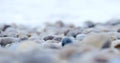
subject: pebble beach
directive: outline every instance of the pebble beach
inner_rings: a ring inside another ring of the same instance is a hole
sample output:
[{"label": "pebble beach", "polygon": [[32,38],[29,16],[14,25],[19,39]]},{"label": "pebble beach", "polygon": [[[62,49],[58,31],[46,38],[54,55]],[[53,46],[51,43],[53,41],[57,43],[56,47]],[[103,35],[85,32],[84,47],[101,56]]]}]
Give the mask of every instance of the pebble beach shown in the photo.
[{"label": "pebble beach", "polygon": [[114,20],[110,20],[105,23],[95,23],[91,21],[86,21],[83,26],[76,26],[73,24],[67,24],[61,21],[58,21],[54,23],[46,23],[44,28],[36,27],[32,28],[28,26],[20,25],[14,24],[16,23],[10,24],[1,24],[0,27],[0,63],[120,63],[120,20],[118,19]]}]

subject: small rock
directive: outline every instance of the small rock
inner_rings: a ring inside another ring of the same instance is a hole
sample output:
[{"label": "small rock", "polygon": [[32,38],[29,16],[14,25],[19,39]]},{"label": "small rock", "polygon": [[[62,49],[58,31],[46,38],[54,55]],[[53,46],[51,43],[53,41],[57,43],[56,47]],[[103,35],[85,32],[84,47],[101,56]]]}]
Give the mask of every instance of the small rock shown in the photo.
[{"label": "small rock", "polygon": [[45,41],[54,39],[54,36],[47,36],[43,38]]},{"label": "small rock", "polygon": [[63,27],[64,25],[65,24],[61,21],[57,21],[55,24],[55,26],[59,27]]},{"label": "small rock", "polygon": [[120,33],[117,34],[117,39],[120,39]]},{"label": "small rock", "polygon": [[79,41],[83,40],[86,36],[85,34],[78,34],[76,38],[76,40],[80,40]]},{"label": "small rock", "polygon": [[71,44],[72,43],[72,39],[67,37],[65,38],[63,38],[61,42],[62,42],[62,46],[64,46],[68,44]]},{"label": "small rock", "polygon": [[10,37],[2,37],[4,38],[0,38],[0,45],[4,47],[5,46],[8,44],[10,44],[14,42],[15,42],[14,38]]},{"label": "small rock", "polygon": [[75,38],[76,38],[77,35],[81,33],[81,30],[78,28],[73,28],[72,30],[68,30],[70,31],[65,35],[67,36],[71,36]]},{"label": "small rock", "polygon": [[116,40],[117,38],[117,32],[108,32],[108,34],[112,41]]},{"label": "small rock", "polygon": [[4,25],[3,29],[1,30],[4,31],[8,28],[12,26],[9,25]]},{"label": "small rock", "polygon": [[112,19],[110,20],[105,24],[113,25],[117,25],[120,24],[120,19]]},{"label": "small rock", "polygon": [[111,43],[112,42],[108,41],[107,42],[103,44],[102,49],[110,48],[111,47]]},{"label": "small rock", "polygon": [[52,49],[61,49],[62,48],[61,45],[60,45],[57,43],[45,43],[44,45],[43,43],[43,48]]},{"label": "small rock", "polygon": [[111,45],[112,48],[120,49],[120,40],[115,40],[117,41],[113,41]]},{"label": "small rock", "polygon": [[86,26],[90,28],[95,27],[95,24],[93,22],[89,21],[85,22]]},{"label": "small rock", "polygon": [[62,38],[63,37],[55,37],[54,40],[61,42]]},{"label": "small rock", "polygon": [[19,52],[24,52],[22,53],[26,52],[29,52],[35,49],[38,49],[40,46],[41,45],[37,43],[32,41],[23,41],[21,42],[20,42],[18,47],[15,49]]},{"label": "small rock", "polygon": [[120,29],[118,29],[117,32],[120,33]]},{"label": "small rock", "polygon": [[111,39],[104,33],[97,33],[99,34],[95,33],[91,33],[91,34],[84,38],[82,41],[83,44],[87,44],[97,48],[102,48],[103,45],[107,42],[109,42],[107,41]]}]

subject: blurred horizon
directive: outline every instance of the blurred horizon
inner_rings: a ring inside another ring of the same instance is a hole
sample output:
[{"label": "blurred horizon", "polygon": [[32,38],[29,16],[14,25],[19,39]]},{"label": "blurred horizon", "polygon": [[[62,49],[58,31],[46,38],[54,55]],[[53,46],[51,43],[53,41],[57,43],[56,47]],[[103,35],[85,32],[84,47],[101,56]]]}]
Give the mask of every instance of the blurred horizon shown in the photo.
[{"label": "blurred horizon", "polygon": [[118,0],[0,0],[0,23],[11,23],[26,24],[32,25],[34,26],[39,25],[43,25],[43,23],[48,22],[52,22],[52,23],[58,20],[61,20],[65,22],[66,23],[72,23],[76,25],[80,25],[85,21],[90,20],[94,22],[105,22],[113,18],[118,19],[119,19],[120,15],[120,8],[119,10],[120,3],[119,5],[120,1]]}]

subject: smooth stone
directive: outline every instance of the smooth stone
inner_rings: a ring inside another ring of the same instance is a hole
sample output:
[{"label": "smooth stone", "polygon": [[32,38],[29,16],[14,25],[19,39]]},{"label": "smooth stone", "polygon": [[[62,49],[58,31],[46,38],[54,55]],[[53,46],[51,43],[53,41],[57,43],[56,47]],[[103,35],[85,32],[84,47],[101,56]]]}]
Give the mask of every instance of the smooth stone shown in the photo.
[{"label": "smooth stone", "polygon": [[18,47],[15,49],[19,52],[24,52],[22,53],[26,52],[29,52],[35,49],[39,49],[40,48],[40,44],[33,41],[24,41],[20,42]]},{"label": "smooth stone", "polygon": [[49,40],[53,40],[54,38],[54,36],[47,36],[43,38],[45,41]]},{"label": "smooth stone", "polygon": [[63,38],[61,42],[63,43],[60,45],[64,46],[68,44],[71,44],[73,42],[71,38],[67,37]]},{"label": "smooth stone", "polygon": [[88,28],[92,28],[96,26],[95,25],[92,21],[86,21],[85,23]]},{"label": "smooth stone", "polygon": [[117,39],[117,32],[108,32],[108,34],[113,42],[115,40]]},{"label": "smooth stone", "polygon": [[107,34],[103,33],[92,33],[90,34],[82,40],[82,44],[85,44],[90,45],[97,48],[102,48],[104,44],[110,40],[110,39]]},{"label": "smooth stone", "polygon": [[76,40],[79,40],[80,41],[84,39],[87,35],[85,34],[78,34],[76,38]]},{"label": "smooth stone", "polygon": [[15,42],[15,38],[11,37],[1,37],[0,40],[0,45],[4,47],[7,45]]},{"label": "smooth stone", "polygon": [[117,40],[112,42],[111,47],[116,49],[120,50],[120,40]]}]

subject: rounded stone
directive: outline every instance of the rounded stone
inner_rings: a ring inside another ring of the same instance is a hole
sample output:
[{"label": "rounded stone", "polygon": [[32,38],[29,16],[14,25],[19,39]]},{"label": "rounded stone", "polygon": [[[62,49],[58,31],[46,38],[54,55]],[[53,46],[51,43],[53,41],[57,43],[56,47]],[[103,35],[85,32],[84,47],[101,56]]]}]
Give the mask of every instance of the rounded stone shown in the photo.
[{"label": "rounded stone", "polygon": [[54,39],[54,36],[47,36],[43,38],[45,41]]},{"label": "rounded stone", "polygon": [[80,40],[79,41],[83,40],[86,36],[86,34],[78,34],[76,38],[76,40]]},{"label": "rounded stone", "polygon": [[15,39],[11,37],[4,37],[0,38],[0,45],[4,47],[7,45],[15,42]]},{"label": "rounded stone", "polygon": [[62,42],[62,46],[64,46],[68,44],[71,44],[73,42],[71,38],[67,37],[66,37],[64,38],[63,38],[61,42]]},{"label": "rounded stone", "polygon": [[19,52],[23,52],[24,53],[25,52],[29,52],[35,49],[39,49],[40,46],[41,45],[33,41],[23,41],[19,43],[19,46],[15,49]]},{"label": "rounded stone", "polygon": [[112,48],[120,49],[120,40],[115,40],[117,41],[113,41],[111,45]]},{"label": "rounded stone", "polygon": [[82,40],[83,45],[84,44],[87,44],[97,48],[102,48],[104,44],[110,40],[110,38],[108,37],[109,36],[104,33],[97,33],[99,34],[95,33],[92,33],[90,34]]}]

